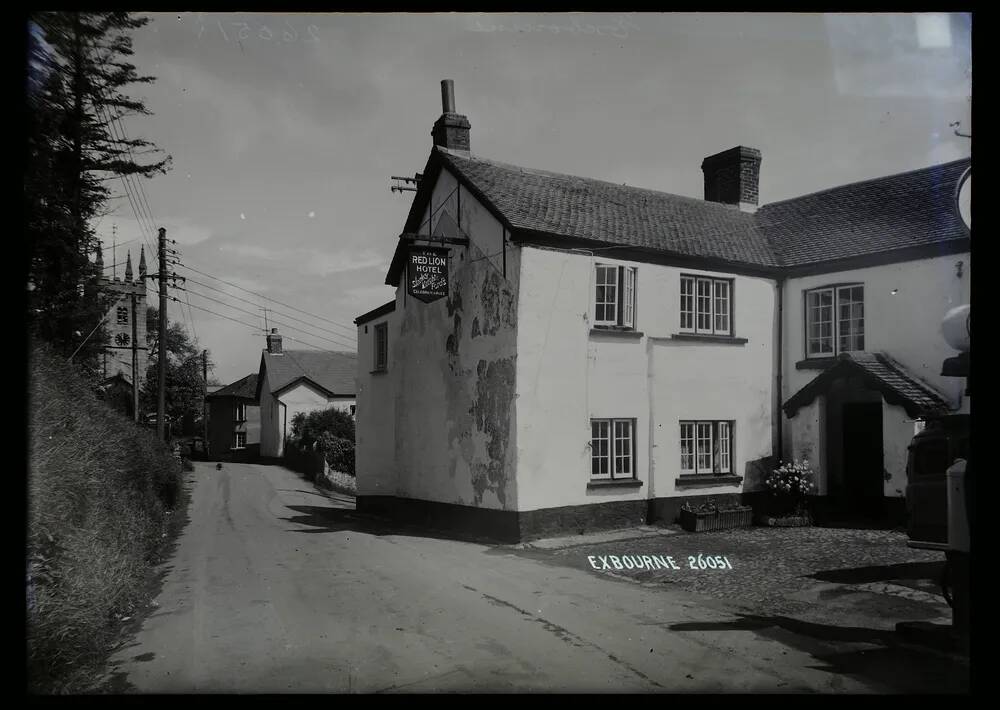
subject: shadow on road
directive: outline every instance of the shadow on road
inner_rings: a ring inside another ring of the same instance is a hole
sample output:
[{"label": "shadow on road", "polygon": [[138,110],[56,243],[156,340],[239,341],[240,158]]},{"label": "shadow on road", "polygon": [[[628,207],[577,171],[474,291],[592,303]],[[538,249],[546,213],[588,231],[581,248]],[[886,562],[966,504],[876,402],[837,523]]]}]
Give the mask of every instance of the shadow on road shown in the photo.
[{"label": "shadow on road", "polygon": [[285,506],[299,515],[281,519],[288,522],[309,527],[309,529],[297,529],[292,532],[311,534],[344,531],[352,531],[379,536],[403,536],[485,544],[495,544],[484,538],[475,536],[462,536],[457,533],[431,530],[426,527],[393,521],[389,519],[358,512],[354,509],[332,506],[302,506]]},{"label": "shadow on road", "polygon": [[[876,683],[896,692],[937,693],[967,693],[970,688],[969,665],[959,658],[901,644],[899,636],[894,631],[820,624],[782,616],[741,615],[736,619],[719,622],[688,622],[668,625],[673,631],[714,631],[747,630],[771,637],[808,653],[824,664],[815,668],[831,673],[851,675],[863,681]],[[841,650],[836,648],[826,649],[814,641],[838,644],[849,643],[876,644],[878,648]]]},{"label": "shadow on road", "polygon": [[857,584],[896,580],[936,580],[940,578],[944,568],[944,559],[939,562],[926,562],[906,563],[820,571],[807,576],[822,581],[847,584]]}]

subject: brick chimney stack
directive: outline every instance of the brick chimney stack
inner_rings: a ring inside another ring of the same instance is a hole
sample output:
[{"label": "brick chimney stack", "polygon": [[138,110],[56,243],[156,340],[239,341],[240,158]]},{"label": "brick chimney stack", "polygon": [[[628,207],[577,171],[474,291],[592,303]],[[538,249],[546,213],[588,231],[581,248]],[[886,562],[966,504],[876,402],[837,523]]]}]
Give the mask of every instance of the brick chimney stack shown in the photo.
[{"label": "brick chimney stack", "polygon": [[705,200],[730,205],[746,212],[755,212],[759,203],[759,172],[762,154],[756,149],[742,146],[738,146],[703,159]]},{"label": "brick chimney stack", "polygon": [[435,123],[432,130],[433,143],[437,146],[467,153],[470,151],[470,134],[471,124],[466,116],[456,113],[453,80],[447,79],[441,81],[442,105],[442,114]]},{"label": "brick chimney stack", "polygon": [[267,335],[266,339],[267,343],[267,352],[271,354],[282,354],[282,336],[278,334],[278,328],[272,328],[271,333]]}]

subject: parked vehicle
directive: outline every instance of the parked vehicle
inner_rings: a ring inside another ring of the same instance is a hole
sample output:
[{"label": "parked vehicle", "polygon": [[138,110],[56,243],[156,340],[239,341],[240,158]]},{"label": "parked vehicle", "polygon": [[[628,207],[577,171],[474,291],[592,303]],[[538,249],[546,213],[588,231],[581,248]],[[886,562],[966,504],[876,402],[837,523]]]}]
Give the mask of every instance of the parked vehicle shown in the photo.
[{"label": "parked vehicle", "polygon": [[968,459],[971,420],[969,414],[951,414],[928,420],[924,429],[914,436],[908,448],[906,500],[908,516],[908,533],[911,547],[946,550],[948,541],[947,469],[958,459]]}]

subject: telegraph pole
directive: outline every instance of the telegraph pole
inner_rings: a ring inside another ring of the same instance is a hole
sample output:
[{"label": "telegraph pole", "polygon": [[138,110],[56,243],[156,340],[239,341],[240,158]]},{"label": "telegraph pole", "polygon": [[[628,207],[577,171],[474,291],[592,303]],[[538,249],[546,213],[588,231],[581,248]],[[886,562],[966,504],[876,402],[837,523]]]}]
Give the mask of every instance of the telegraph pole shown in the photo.
[{"label": "telegraph pole", "polygon": [[134,422],[139,422],[139,391],[137,343],[137,296],[134,292],[131,297],[132,301],[132,372],[133,398],[133,418]]},{"label": "telegraph pole", "polygon": [[158,247],[159,267],[158,272],[159,298],[158,377],[157,413],[157,437],[166,441],[165,412],[166,359],[167,317],[167,311],[166,228],[158,228]]},{"label": "telegraph pole", "polygon": [[206,455],[208,450],[208,428],[209,406],[207,399],[207,349],[202,352],[203,378],[203,432],[204,444]]}]

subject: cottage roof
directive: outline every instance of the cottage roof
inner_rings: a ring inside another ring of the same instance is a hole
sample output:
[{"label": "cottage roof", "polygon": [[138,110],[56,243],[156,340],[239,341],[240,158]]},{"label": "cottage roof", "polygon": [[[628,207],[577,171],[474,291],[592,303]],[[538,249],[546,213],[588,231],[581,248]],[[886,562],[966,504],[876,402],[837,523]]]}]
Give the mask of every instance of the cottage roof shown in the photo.
[{"label": "cottage roof", "polygon": [[[424,172],[424,177],[407,218],[403,233],[418,234],[434,181],[442,169],[447,169],[508,229],[512,240],[570,247],[619,246],[633,253],[668,255],[718,265],[737,265],[779,275],[782,271],[876,255],[897,255],[914,248],[948,253],[969,248],[969,233],[958,213],[956,195],[961,177],[972,163],[968,158],[909,172],[862,181],[763,206],[753,214],[727,205],[648,189],[517,166],[435,146]],[[402,270],[395,258],[385,281],[395,286]]]},{"label": "cottage roof", "polygon": [[910,373],[900,364],[885,353],[854,352],[840,354],[837,364],[825,370],[785,402],[783,409],[788,417],[793,417],[801,407],[809,404],[819,395],[825,393],[835,379],[847,376],[859,376],[866,386],[881,393],[886,402],[903,407],[909,415],[914,418],[949,412],[951,408],[946,397]]},{"label": "cottage roof", "polygon": [[272,394],[278,393],[299,381],[307,381],[322,390],[329,396],[354,396],[356,392],[355,380],[356,374],[356,352],[347,352],[308,350],[285,350],[278,355],[266,351],[262,353],[260,376],[256,392],[259,399],[264,376],[266,377]]},{"label": "cottage roof", "polygon": [[250,400],[257,401],[257,391],[258,373],[252,373],[240,379],[207,394],[205,398],[212,398],[231,397]]}]

